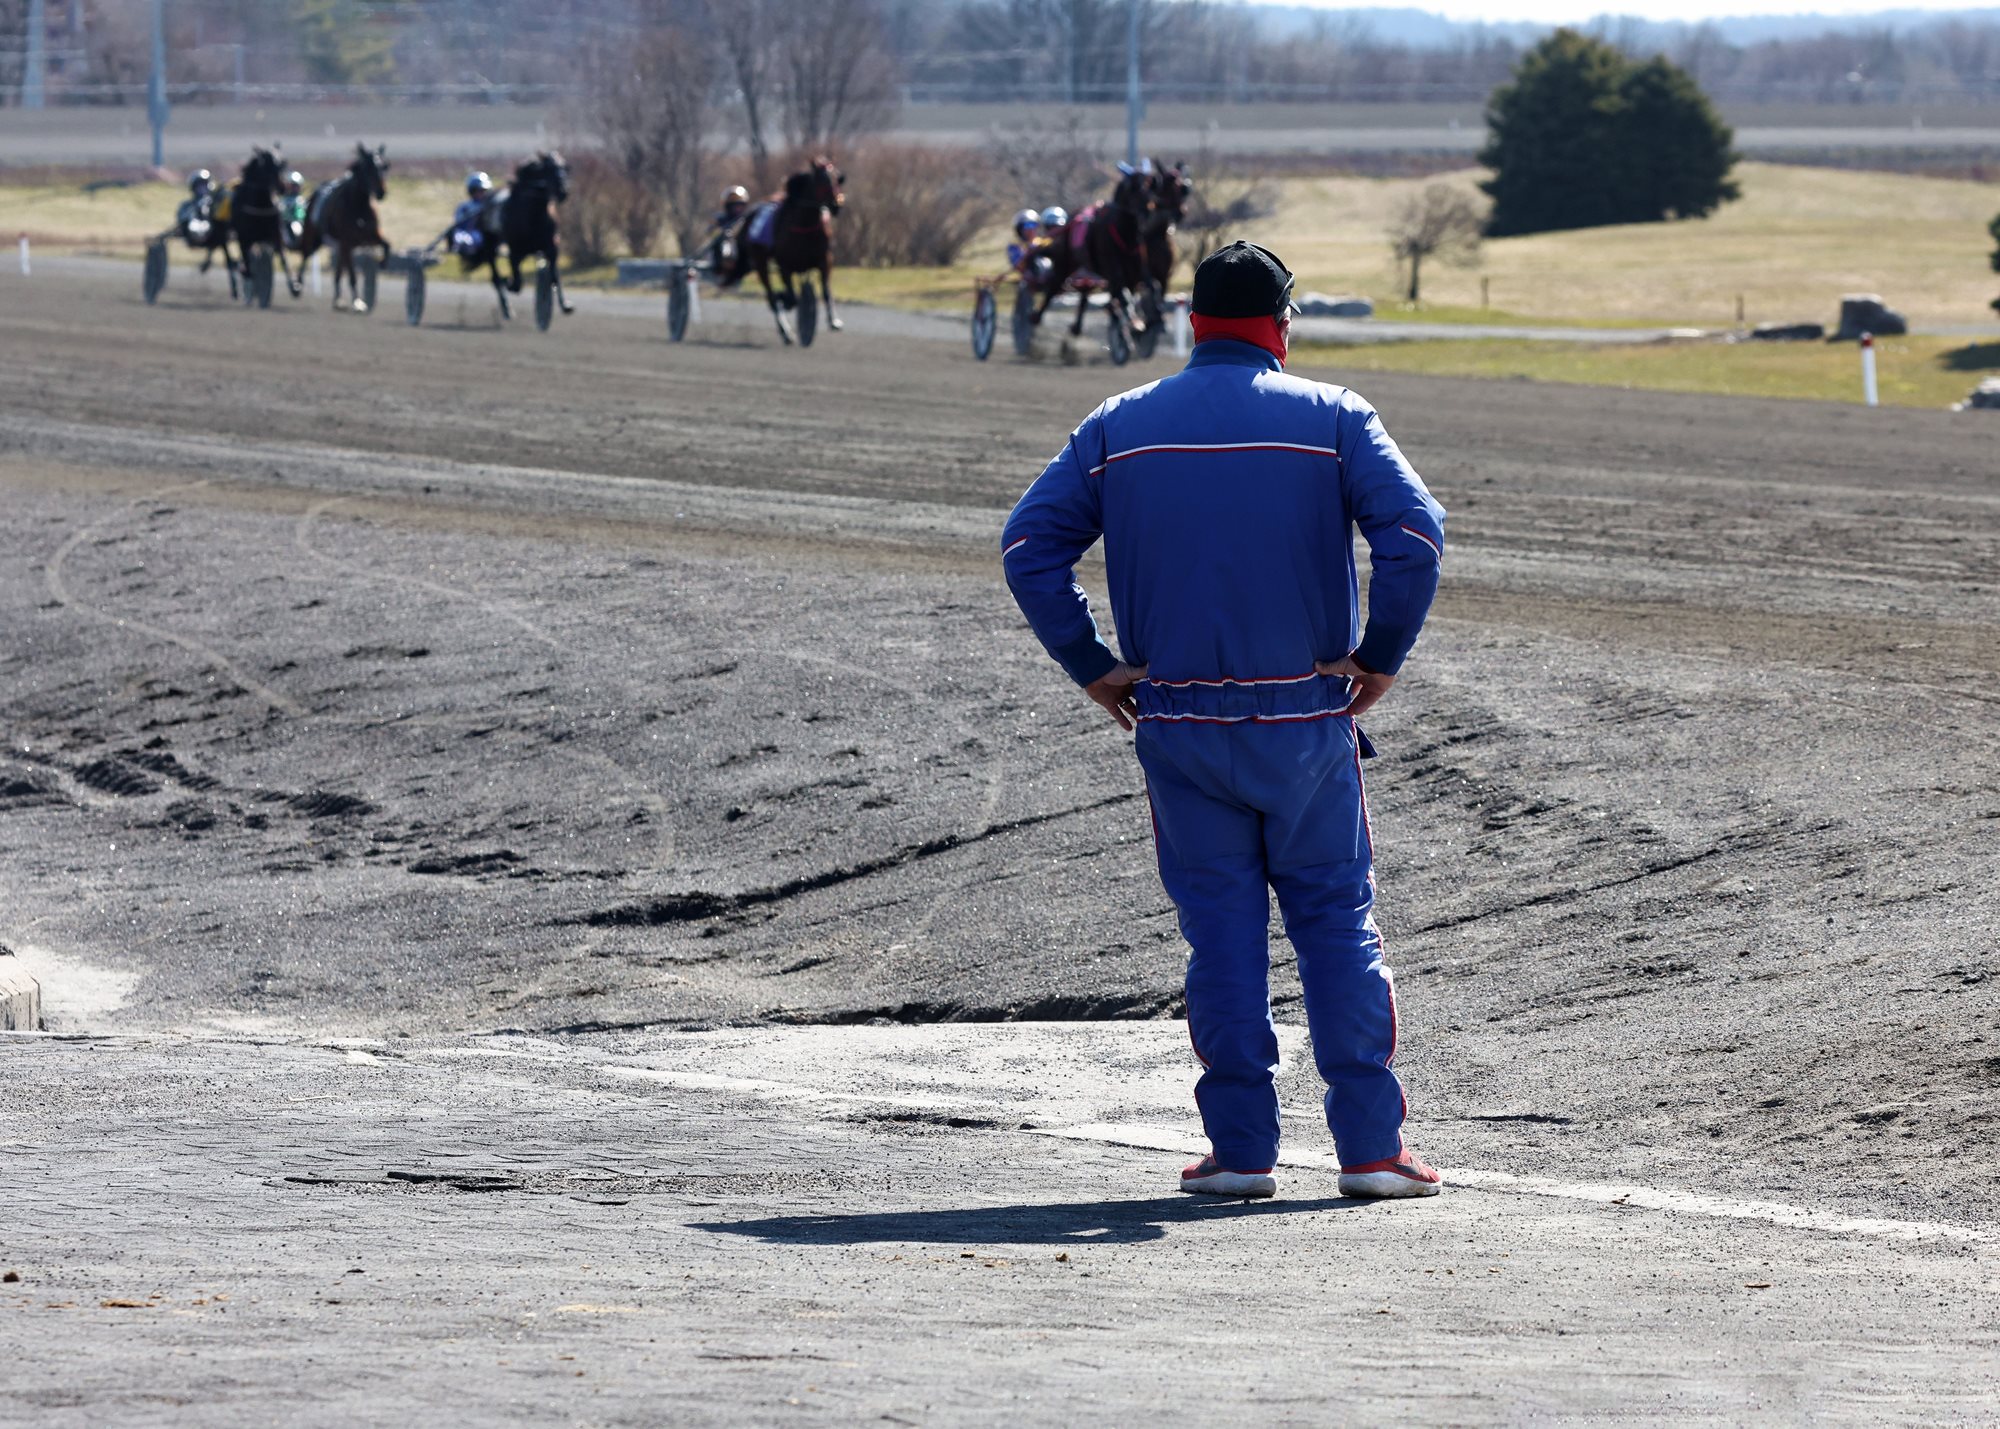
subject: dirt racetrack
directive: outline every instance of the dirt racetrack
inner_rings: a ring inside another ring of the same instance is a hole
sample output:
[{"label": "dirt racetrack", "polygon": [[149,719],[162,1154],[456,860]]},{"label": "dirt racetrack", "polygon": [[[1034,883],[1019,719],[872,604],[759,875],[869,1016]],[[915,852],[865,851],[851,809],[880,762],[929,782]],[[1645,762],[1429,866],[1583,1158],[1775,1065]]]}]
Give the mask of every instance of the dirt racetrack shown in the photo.
[{"label": "dirt racetrack", "polygon": [[[102,1026],[395,1032],[1168,1015],[1177,1005],[1181,945],[1153,872],[1134,761],[1028,639],[999,580],[995,538],[1003,511],[1088,407],[1147,370],[973,362],[961,343],[829,334],[811,352],[781,352],[760,323],[671,347],[659,323],[583,312],[549,332],[331,316],[315,303],[248,314],[182,286],[147,309],[132,275],[79,268],[0,280],[0,910],[0,940],[84,985],[121,989]],[[1362,386],[1451,512],[1448,573],[1433,627],[1371,729],[1384,930],[1399,973],[1414,1124],[1433,1157],[1634,1176],[1863,1212],[1990,1224],[1999,1216],[2000,1008],[2000,466],[1987,417],[1383,377]]]}]

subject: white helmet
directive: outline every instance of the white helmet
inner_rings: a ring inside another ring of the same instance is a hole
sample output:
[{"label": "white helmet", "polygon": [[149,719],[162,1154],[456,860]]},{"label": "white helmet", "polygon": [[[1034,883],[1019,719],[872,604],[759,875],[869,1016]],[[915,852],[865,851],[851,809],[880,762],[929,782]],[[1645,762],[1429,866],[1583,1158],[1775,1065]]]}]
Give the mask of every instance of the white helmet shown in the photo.
[{"label": "white helmet", "polygon": [[483,171],[474,171],[467,176],[466,183],[466,189],[469,195],[476,197],[491,191],[492,183],[488,174]]},{"label": "white helmet", "polygon": [[1025,208],[1017,212],[1013,222],[1013,228],[1017,236],[1026,236],[1026,232],[1037,228],[1040,223],[1040,217],[1034,209]]},{"label": "white helmet", "polygon": [[1045,229],[1059,229],[1068,227],[1069,216],[1066,210],[1059,206],[1050,206],[1042,211],[1039,217],[1040,226]]}]

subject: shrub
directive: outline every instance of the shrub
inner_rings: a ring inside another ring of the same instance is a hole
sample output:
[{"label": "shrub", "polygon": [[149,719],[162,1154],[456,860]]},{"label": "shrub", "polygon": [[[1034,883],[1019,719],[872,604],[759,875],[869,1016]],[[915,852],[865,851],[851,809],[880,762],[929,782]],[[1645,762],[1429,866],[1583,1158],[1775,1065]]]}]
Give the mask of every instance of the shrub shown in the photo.
[{"label": "shrub", "polygon": [[980,231],[1006,218],[993,205],[994,177],[988,164],[976,152],[914,144],[871,142],[850,147],[835,159],[846,174],[846,206],[836,228],[835,244],[838,261],[855,267],[951,265]]},{"label": "shrub", "polygon": [[644,256],[654,251],[664,220],[664,205],[658,194],[631,179],[601,153],[587,152],[570,156],[570,196],[563,206],[561,218],[564,248],[571,261],[579,266],[592,266],[610,261],[620,250],[633,256]]}]

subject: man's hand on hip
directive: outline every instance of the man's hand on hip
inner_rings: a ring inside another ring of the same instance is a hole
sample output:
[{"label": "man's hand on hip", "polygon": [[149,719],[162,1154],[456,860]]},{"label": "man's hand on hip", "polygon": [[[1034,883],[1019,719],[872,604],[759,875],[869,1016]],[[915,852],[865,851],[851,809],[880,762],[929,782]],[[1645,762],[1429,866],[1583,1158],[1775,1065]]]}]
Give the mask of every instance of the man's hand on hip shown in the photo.
[{"label": "man's hand on hip", "polygon": [[1134,667],[1121,662],[1103,676],[1085,688],[1086,695],[1106,710],[1123,730],[1133,731],[1137,707],[1132,693],[1137,683],[1146,678],[1148,666]]},{"label": "man's hand on hip", "polygon": [[1395,682],[1395,676],[1370,672],[1349,657],[1336,661],[1318,661],[1315,666],[1317,672],[1324,676],[1338,676],[1348,679],[1353,685],[1353,697],[1345,712],[1358,718],[1388,693]]}]

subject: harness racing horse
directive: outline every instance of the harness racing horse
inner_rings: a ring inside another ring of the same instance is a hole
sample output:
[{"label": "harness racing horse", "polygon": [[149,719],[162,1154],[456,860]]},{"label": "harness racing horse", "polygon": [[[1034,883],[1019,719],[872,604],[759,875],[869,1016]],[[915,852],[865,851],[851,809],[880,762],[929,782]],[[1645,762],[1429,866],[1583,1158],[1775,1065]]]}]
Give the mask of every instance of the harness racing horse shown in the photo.
[{"label": "harness racing horse", "polygon": [[284,219],[278,197],[284,181],[281,162],[275,151],[256,146],[230,193],[229,225],[237,239],[241,272],[246,281],[254,283],[252,252],[261,245],[269,248],[284,275],[288,291],[293,298],[300,296],[300,283],[292,276],[283,239]]},{"label": "harness racing horse", "polygon": [[391,255],[391,245],[382,233],[375,204],[387,197],[384,176],[390,167],[383,145],[371,151],[364,145],[356,145],[356,156],[345,175],[317,187],[307,205],[299,248],[302,273],[305,264],[324,242],[333,249],[333,307],[338,310],[342,276],[346,276],[352,312],[366,313],[368,304],[361,298],[354,265],[356,249],[379,248],[385,264]]},{"label": "harness racing horse", "polygon": [[[563,293],[559,269],[559,222],[556,208],[569,197],[567,167],[559,152],[539,150],[534,158],[518,166],[511,184],[488,205],[481,219],[482,244],[477,252],[461,256],[467,274],[487,265],[503,318],[512,319],[507,294],[522,291],[521,265],[527,257],[539,255],[547,267],[557,303],[564,315],[574,311]],[[499,271],[500,251],[504,244],[512,272],[504,285]]]},{"label": "harness racing horse", "polygon": [[[1063,238],[1050,247],[1051,271],[1032,319],[1038,326],[1054,298],[1074,278],[1101,281],[1115,310],[1125,310],[1125,294],[1143,288],[1148,280],[1146,239],[1154,204],[1154,176],[1148,170],[1125,169],[1110,200],[1084,210],[1075,217]],[[1087,292],[1081,294],[1071,336],[1080,338],[1089,306]]]},{"label": "harness racing horse", "polygon": [[[786,314],[799,304],[793,275],[817,272],[830,330],[840,331],[843,325],[837,315],[830,285],[833,219],[844,208],[844,175],[826,156],[816,156],[808,169],[787,178],[782,197],[751,209],[739,233],[735,266],[719,285],[726,289],[736,285],[754,268],[761,282],[782,340],[789,347],[795,340]],[[782,295],[773,288],[769,268],[775,263],[783,288]]]}]

